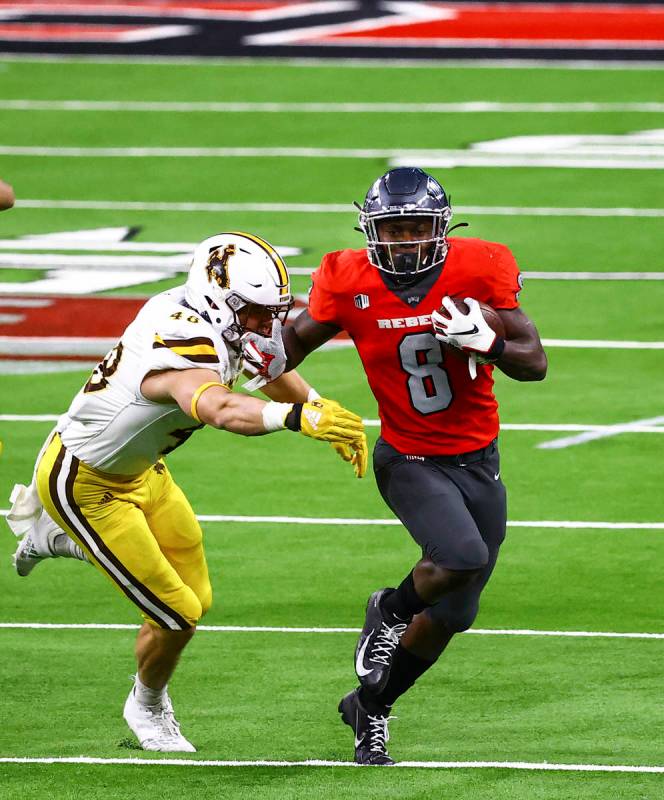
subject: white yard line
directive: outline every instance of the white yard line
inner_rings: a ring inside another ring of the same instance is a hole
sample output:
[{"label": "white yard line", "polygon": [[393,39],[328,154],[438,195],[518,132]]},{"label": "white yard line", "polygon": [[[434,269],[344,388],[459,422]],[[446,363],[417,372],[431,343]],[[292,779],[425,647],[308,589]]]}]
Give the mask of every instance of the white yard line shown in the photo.
[{"label": "white yard line", "polygon": [[[351,203],[274,203],[258,202],[236,203],[206,202],[148,202],[92,200],[24,199],[18,198],[16,206],[21,208],[87,210],[118,210],[137,211],[211,213],[229,212],[276,213],[334,213],[357,214]],[[537,216],[586,217],[664,217],[664,208],[598,207],[531,207],[509,206],[474,206],[454,205],[455,214],[465,214],[489,216]],[[592,275],[613,273],[591,273]],[[552,273],[542,273],[543,277]]]},{"label": "white yard line", "polygon": [[664,280],[664,272],[617,272],[595,272],[581,271],[575,272],[535,271],[525,271],[523,274],[526,279],[530,280],[534,279],[545,280],[602,281],[606,280],[611,281],[640,281],[644,280],[657,281]]},{"label": "white yard line", "polygon": [[[500,427],[501,431],[531,431],[554,432],[575,432],[606,431],[610,432],[614,430],[616,424],[531,423],[503,423]],[[0,414],[0,422],[40,422],[57,421],[60,415],[56,414]],[[630,433],[664,433],[664,428],[656,425],[643,425],[635,423],[629,430]],[[380,427],[380,419],[362,419],[365,427]]]},{"label": "white yard line", "polygon": [[664,169],[664,154],[649,147],[642,152],[624,153],[622,148],[607,146],[599,150],[581,153],[571,152],[535,153],[485,152],[478,150],[409,150],[393,148],[244,147],[70,147],[10,146],[2,145],[0,155],[34,157],[81,158],[324,158],[355,159],[387,159],[392,166],[453,167],[488,167],[492,168],[533,167],[586,169],[634,169],[655,170]]},{"label": "white yard line", "polygon": [[[664,633],[629,632],[575,631],[563,630],[559,631],[528,629],[471,629],[463,632],[470,635],[492,636],[560,637],[565,638],[595,638],[653,640],[664,640]],[[228,626],[198,625],[197,631],[216,633],[272,633],[295,634],[358,634],[361,628],[349,627],[298,627],[276,626]],[[102,623],[74,623],[0,622],[0,629],[63,630],[137,630],[141,626],[136,624]]]},{"label": "white yard line", "polygon": [[[80,756],[74,757],[0,757],[0,763],[13,764],[46,764],[105,765],[164,766],[229,768],[236,767],[242,768],[251,767],[282,768],[304,767],[335,768],[356,768],[362,766],[353,762],[322,760],[305,760],[297,761],[264,759],[254,760],[202,760],[178,758],[104,758]],[[507,770],[628,773],[648,773],[659,774],[664,773],[664,766],[646,765],[578,764],[565,763],[507,761],[402,761],[396,763],[395,768],[450,769],[502,769]]]},{"label": "white yard line", "polygon": [[[200,514],[196,516],[200,522],[211,523],[224,523],[231,522],[257,524],[318,525],[345,526],[401,526],[401,522],[393,518],[348,518],[326,517],[305,517],[262,515],[212,515]],[[632,522],[553,520],[508,520],[507,527],[515,528],[568,530],[572,529],[587,530],[664,530],[664,522]],[[0,517],[9,514],[8,509],[0,509]]]},{"label": "white yard line", "polygon": [[542,344],[546,347],[553,347],[583,349],[600,349],[659,350],[664,349],[664,341],[632,341],[610,340],[593,340],[559,339],[542,339]]},{"label": "white yard line", "polygon": [[505,102],[483,101],[409,103],[399,102],[290,102],[164,101],[88,100],[60,100],[0,99],[0,110],[32,111],[101,112],[224,113],[450,113],[632,113],[664,113],[664,103],[658,102]]},{"label": "white yard line", "polygon": [[537,449],[562,449],[586,443],[597,440],[611,437],[626,433],[630,433],[644,426],[658,426],[664,423],[664,416],[655,416],[657,417],[647,418],[630,422],[616,424],[599,429],[581,432],[573,436],[563,437],[537,444]]},{"label": "white yard line", "polygon": [[[0,356],[10,357],[18,355],[29,356],[57,355],[66,356],[101,356],[116,344],[116,339],[106,338],[56,337],[15,337],[2,335],[0,339]],[[542,342],[545,347],[553,348],[639,350],[664,350],[664,342],[613,341],[597,340],[563,340],[543,339]],[[354,346],[352,340],[333,340],[323,347],[328,349]],[[150,273],[141,273],[143,278]]]}]

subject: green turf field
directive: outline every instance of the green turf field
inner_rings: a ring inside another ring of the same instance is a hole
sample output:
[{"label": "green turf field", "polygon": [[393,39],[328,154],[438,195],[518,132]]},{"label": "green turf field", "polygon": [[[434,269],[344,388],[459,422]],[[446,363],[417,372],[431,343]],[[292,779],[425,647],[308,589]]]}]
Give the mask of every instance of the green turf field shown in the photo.
[{"label": "green turf field", "polygon": [[[133,749],[120,713],[133,667],[131,628],[27,628],[28,623],[130,625],[139,622],[133,608],[87,565],[60,560],[39,566],[29,579],[18,579],[10,565],[14,541],[7,528],[0,542],[0,710],[0,798],[350,798],[630,799],[664,797],[664,773],[586,771],[587,766],[663,767],[662,638],[609,636],[613,634],[664,634],[662,436],[649,421],[663,415],[662,348],[549,347],[549,375],[544,383],[518,384],[499,374],[502,468],[510,499],[508,537],[472,633],[459,636],[442,660],[396,705],[389,752],[400,762],[509,762],[512,766],[361,770],[340,766],[259,766],[254,762],[352,761],[352,732],[339,722],[335,705],[354,684],[352,653],[368,593],[401,579],[418,554],[402,527],[367,523],[390,518],[370,475],[360,483],[327,446],[285,433],[251,440],[206,429],[168,458],[171,470],[200,515],[310,518],[310,522],[203,522],[216,601],[204,624],[237,629],[201,631],[187,652],[171,688],[180,721],[199,751],[184,760],[242,762],[242,766],[1,762],[21,758],[165,759]],[[70,158],[15,155],[0,159],[0,177],[15,185],[18,207],[0,215],[0,238],[115,226],[141,226],[136,242],[194,242],[220,230],[244,228],[303,253],[288,260],[293,267],[314,267],[326,250],[362,246],[351,204],[389,164],[382,158]],[[0,60],[0,100],[56,100],[294,102],[664,102],[662,71],[624,70],[408,68],[255,64],[110,64]],[[635,112],[432,114],[348,113],[344,114],[5,110],[0,101],[0,144],[33,147],[208,147],[461,148],[478,141],[527,134],[618,134],[664,128],[664,114]],[[638,216],[638,210],[664,208],[661,170],[522,168],[433,169],[471,227],[456,233],[507,242],[526,272],[663,272],[664,232],[661,216]],[[527,280],[521,302],[546,340],[664,342],[662,280],[563,280]],[[87,377],[76,371],[49,375],[0,375],[0,415],[58,414]],[[373,421],[377,411],[352,348],[314,353],[300,371],[315,386]],[[36,453],[52,422],[0,420],[0,509],[6,509],[13,482],[28,481]],[[344,212],[152,209],[150,203],[347,203]],[[537,446],[575,432],[512,427],[613,425],[641,421],[649,431],[625,432],[557,450]],[[136,296],[179,282],[177,277],[110,292]],[[47,206],[63,200],[116,202],[107,210]],[[38,271],[0,269],[0,283],[43,277]],[[634,209],[634,215],[591,216],[582,209]],[[315,518],[360,520],[352,524],[319,524]],[[533,208],[578,209],[564,214],[528,212]],[[304,294],[310,280],[297,275],[295,289]],[[545,770],[543,764],[576,765],[575,770]]]}]

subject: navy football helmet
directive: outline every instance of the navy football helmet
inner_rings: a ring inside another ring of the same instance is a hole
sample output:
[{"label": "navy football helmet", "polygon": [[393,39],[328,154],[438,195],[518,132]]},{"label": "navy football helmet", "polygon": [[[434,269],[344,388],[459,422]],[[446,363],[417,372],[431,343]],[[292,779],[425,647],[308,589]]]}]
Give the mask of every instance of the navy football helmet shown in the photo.
[{"label": "navy football helmet", "polygon": [[[360,230],[366,235],[369,263],[384,271],[411,280],[420,274],[444,262],[448,249],[446,235],[452,215],[452,209],[442,186],[432,177],[419,168],[401,167],[390,170],[375,181],[367,193],[364,203],[360,208],[359,220]],[[430,238],[400,242],[380,240],[377,228],[378,223],[386,219],[427,217],[431,219],[432,227]],[[409,252],[394,252],[407,246]]]}]

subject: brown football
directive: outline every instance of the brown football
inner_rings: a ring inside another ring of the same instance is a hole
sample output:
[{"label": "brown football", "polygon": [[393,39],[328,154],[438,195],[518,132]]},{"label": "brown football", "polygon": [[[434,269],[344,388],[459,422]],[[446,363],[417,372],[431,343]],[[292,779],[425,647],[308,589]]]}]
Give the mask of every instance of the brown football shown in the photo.
[{"label": "brown football", "polygon": [[[494,308],[480,301],[480,305],[484,319],[487,323],[498,336],[505,337],[505,326],[499,314]],[[459,310],[464,313],[468,313],[468,306],[461,297],[453,297],[451,298]],[[444,306],[440,306],[439,313],[446,317],[450,317]]]}]

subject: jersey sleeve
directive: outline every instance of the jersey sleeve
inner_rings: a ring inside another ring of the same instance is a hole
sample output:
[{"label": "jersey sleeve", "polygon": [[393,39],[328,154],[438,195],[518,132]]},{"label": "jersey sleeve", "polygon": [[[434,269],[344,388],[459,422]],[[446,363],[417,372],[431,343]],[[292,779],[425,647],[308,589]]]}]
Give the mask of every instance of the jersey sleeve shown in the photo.
[{"label": "jersey sleeve", "polygon": [[341,326],[336,294],[334,290],[335,283],[334,276],[337,253],[333,252],[324,256],[319,267],[312,275],[312,287],[310,292],[308,310],[311,317],[317,322]]},{"label": "jersey sleeve", "polygon": [[491,296],[490,304],[496,309],[513,309],[519,307],[519,296],[523,282],[522,276],[516,261],[510,249],[503,244],[491,243],[490,256],[492,263],[491,274],[492,278],[490,290]]},{"label": "jersey sleeve", "polygon": [[149,341],[146,348],[146,363],[145,374],[151,370],[206,368],[217,372],[222,383],[232,386],[234,379],[226,349],[209,325],[202,322],[193,323],[186,320],[169,319],[163,320],[155,320],[152,328],[146,331]]}]

